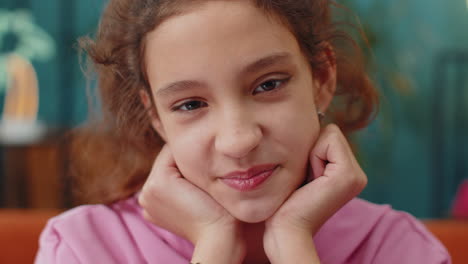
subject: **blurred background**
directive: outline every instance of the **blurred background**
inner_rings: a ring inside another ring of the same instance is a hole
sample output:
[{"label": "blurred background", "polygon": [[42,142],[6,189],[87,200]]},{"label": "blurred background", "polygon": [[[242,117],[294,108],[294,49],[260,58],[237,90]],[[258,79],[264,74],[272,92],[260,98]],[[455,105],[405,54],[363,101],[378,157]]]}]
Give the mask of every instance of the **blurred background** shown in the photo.
[{"label": "blurred background", "polygon": [[[361,197],[377,203],[388,203],[397,209],[407,211],[420,218],[450,218],[458,187],[468,176],[468,123],[468,0],[441,1],[437,0],[347,0],[338,2],[349,7],[359,16],[361,24],[368,38],[370,49],[366,51],[373,62],[368,70],[378,85],[382,96],[381,107],[378,117],[371,126],[357,135],[359,160],[369,177],[369,184]],[[80,68],[76,44],[77,38],[94,32],[105,1],[93,0],[0,0],[0,108],[2,115],[0,126],[1,149],[0,154],[0,207],[13,208],[66,208],[73,205],[70,194],[70,185],[67,175],[67,142],[60,139],[73,127],[87,119],[86,80]]]},{"label": "blurred background", "polygon": [[[360,196],[372,202],[389,204],[396,209],[406,211],[421,219],[441,219],[449,221],[468,216],[468,190],[463,199],[461,185],[468,177],[468,0],[338,0],[357,14],[368,39],[369,48],[365,51],[372,62],[369,67],[369,73],[378,85],[382,96],[379,115],[370,127],[356,135],[358,159],[369,178],[369,185]],[[75,204],[71,195],[72,188],[68,174],[67,141],[62,138],[73,127],[85,121],[87,117],[86,80],[80,68],[78,52],[75,46],[77,37],[94,34],[105,1],[97,0],[0,0],[0,160],[0,209],[0,224],[8,227],[0,229],[0,236],[7,243],[12,239],[20,239],[17,231],[6,233],[11,225],[23,219],[39,219],[38,224],[32,228],[31,251],[28,256],[24,251],[11,257],[15,262],[0,259],[0,263],[17,263],[19,256],[24,256],[30,262],[37,246],[37,237],[47,218]],[[459,228],[449,233],[452,241],[461,241]],[[31,210],[45,214],[25,214]],[[25,222],[21,229],[32,226]],[[466,255],[463,245],[459,251]],[[465,239],[468,229],[465,221]],[[447,230],[447,225],[443,224],[442,230]]]}]

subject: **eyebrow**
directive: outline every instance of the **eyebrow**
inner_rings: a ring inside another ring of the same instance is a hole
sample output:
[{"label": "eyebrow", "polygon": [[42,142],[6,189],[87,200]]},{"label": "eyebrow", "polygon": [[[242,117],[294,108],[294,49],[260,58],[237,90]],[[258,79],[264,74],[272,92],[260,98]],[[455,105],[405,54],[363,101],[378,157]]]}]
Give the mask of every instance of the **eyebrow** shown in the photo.
[{"label": "eyebrow", "polygon": [[181,81],[178,81],[170,84],[160,89],[156,92],[156,96],[163,96],[168,95],[172,93],[175,93],[190,89],[191,88],[204,86],[204,83],[199,81],[189,80],[185,80]]},{"label": "eyebrow", "polygon": [[292,59],[292,55],[290,53],[286,52],[278,52],[265,57],[258,60],[250,64],[242,70],[242,74],[251,74],[260,71],[261,69],[269,67],[278,64],[284,63],[289,61]]},{"label": "eyebrow", "polygon": [[[244,75],[252,74],[261,70],[262,69],[278,64],[287,63],[292,59],[292,55],[287,52],[278,52],[259,59],[250,64],[243,68],[241,72],[241,76]],[[172,93],[176,93],[196,87],[201,87],[206,85],[206,83],[200,81],[192,80],[181,80],[183,81],[178,81],[169,84],[160,89],[156,92],[156,96],[163,96],[168,95]]]}]

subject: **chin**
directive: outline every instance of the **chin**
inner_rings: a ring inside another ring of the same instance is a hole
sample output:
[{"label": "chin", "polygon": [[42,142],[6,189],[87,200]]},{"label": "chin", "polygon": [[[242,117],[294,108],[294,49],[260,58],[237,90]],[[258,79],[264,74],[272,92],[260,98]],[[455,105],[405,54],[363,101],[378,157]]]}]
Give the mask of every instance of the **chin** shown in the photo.
[{"label": "chin", "polygon": [[237,219],[242,222],[254,224],[252,223],[258,223],[266,221],[269,218],[274,214],[279,207],[279,205],[277,206],[267,206],[269,207],[261,206],[263,207],[251,205],[246,205],[245,208],[239,208],[239,210],[230,211],[231,215],[233,216]]},{"label": "chin", "polygon": [[235,215],[233,216],[237,219],[242,222],[249,223],[251,224],[263,222],[267,220],[272,214],[257,214],[253,215],[238,215],[240,216]]}]

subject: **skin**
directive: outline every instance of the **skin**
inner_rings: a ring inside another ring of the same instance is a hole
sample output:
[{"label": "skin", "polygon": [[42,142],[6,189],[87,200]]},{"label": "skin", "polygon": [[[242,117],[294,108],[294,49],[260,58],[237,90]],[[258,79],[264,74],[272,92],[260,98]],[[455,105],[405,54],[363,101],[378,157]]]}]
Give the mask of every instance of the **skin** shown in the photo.
[{"label": "skin", "polygon": [[[196,246],[192,262],[215,263],[320,263],[313,246],[312,236],[329,217],[363,189],[367,180],[355,159],[345,138],[337,126],[333,125],[321,128],[317,115],[317,108],[324,112],[333,97],[336,85],[336,68],[331,48],[325,49],[323,56],[328,60],[328,69],[315,77],[293,34],[278,20],[265,14],[246,1],[208,1],[195,9],[167,20],[146,36],[145,60],[152,95],[141,92],[142,101],[150,111],[153,126],[166,141],[138,200],[145,210],[145,217],[154,223],[190,240]],[[259,164],[274,164],[278,169],[257,189],[242,193],[226,185],[220,178],[232,171],[244,171]],[[299,188],[308,175],[315,180]],[[157,109],[151,108],[151,95]]]}]

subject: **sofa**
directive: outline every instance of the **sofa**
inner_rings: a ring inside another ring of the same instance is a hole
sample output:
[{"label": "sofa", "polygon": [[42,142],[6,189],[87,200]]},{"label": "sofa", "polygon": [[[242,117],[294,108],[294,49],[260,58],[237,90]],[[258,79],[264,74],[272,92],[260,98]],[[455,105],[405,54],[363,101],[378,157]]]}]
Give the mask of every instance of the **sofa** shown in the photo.
[{"label": "sofa", "polygon": [[60,211],[56,209],[5,209],[0,209],[0,263],[5,264],[32,264],[38,248],[38,238],[48,219],[60,213]]}]

